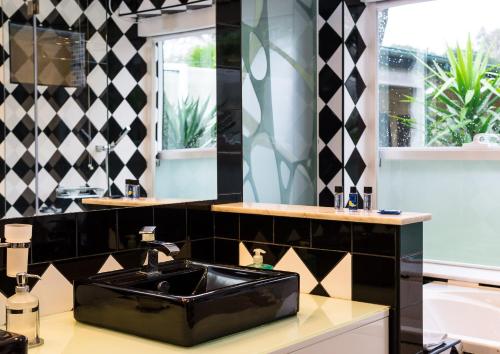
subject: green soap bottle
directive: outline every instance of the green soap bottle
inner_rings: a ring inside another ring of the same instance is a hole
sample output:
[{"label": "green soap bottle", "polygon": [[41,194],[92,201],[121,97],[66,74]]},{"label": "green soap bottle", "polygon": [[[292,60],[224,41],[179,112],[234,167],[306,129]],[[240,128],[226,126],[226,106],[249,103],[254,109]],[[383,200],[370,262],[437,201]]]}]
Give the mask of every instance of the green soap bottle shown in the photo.
[{"label": "green soap bottle", "polygon": [[272,270],[273,266],[268,264],[264,264],[263,262],[263,258],[262,254],[263,254],[267,253],[264,250],[260,249],[254,249],[253,263],[247,266],[250,267],[257,268],[259,269]]}]

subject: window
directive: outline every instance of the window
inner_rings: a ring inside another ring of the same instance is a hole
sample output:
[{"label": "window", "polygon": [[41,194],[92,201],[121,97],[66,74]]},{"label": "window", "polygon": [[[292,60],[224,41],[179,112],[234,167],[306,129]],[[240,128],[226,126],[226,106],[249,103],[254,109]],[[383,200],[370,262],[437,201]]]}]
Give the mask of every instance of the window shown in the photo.
[{"label": "window", "polygon": [[159,99],[160,104],[159,115],[159,146],[163,150],[206,148],[214,148],[216,144],[216,63],[215,32],[212,28],[205,30],[170,36],[158,43],[158,51],[161,68],[159,74],[159,91],[163,94]]},{"label": "window", "polygon": [[[378,63],[379,148],[381,160],[377,167],[377,208],[429,212],[433,214],[433,220],[424,224],[424,259],[437,261],[500,267],[500,259],[498,255],[500,248],[498,205],[500,195],[500,149],[471,150],[459,147],[471,140],[475,134],[483,132],[499,133],[498,116],[500,112],[499,86],[500,40],[500,23],[497,18],[500,10],[500,0],[445,0],[417,1],[406,1],[400,6],[385,8],[383,3],[378,5],[378,34],[379,38]],[[397,0],[388,4],[400,4]]]},{"label": "window", "polygon": [[440,147],[461,146],[472,141],[475,134],[482,133],[500,133],[499,117],[500,113],[500,72],[498,66],[500,62],[500,25],[498,18],[500,2],[493,0],[478,0],[473,2],[452,0],[435,0],[408,4],[381,9],[378,13],[378,37],[379,143],[379,147]]}]

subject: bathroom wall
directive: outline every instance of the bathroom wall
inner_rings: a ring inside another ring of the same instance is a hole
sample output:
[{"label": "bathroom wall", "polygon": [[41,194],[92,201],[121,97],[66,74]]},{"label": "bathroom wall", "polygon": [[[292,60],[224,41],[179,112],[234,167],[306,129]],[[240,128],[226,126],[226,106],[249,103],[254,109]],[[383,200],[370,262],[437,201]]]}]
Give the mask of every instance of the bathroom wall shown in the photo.
[{"label": "bathroom wall", "polygon": [[319,0],[318,31],[318,160],[318,205],[333,206],[333,193],[335,185],[343,185],[346,195],[351,186],[356,186],[359,194],[363,194],[363,186],[375,186],[375,149],[374,134],[376,130],[375,123],[373,96],[368,94],[367,87],[371,84],[374,74],[371,70],[370,61],[374,59],[373,52],[376,48],[371,34],[375,26],[375,14],[373,9],[368,8],[358,0]]},{"label": "bathroom wall", "polygon": [[[39,128],[40,153],[39,196],[41,205],[53,205],[55,201],[55,190],[58,185],[76,187],[86,184],[106,188],[105,153],[96,153],[95,147],[115,140],[126,125],[133,129],[110,156],[111,193],[123,193],[125,178],[139,179],[144,189],[149,192],[147,165],[149,150],[147,135],[148,120],[147,111],[147,93],[149,89],[148,68],[149,54],[145,39],[137,36],[137,25],[128,20],[120,19],[115,12],[107,19],[107,1],[91,0],[79,1],[73,0],[57,3],[47,0],[41,0],[41,12],[38,16],[44,28],[78,29],[85,34],[87,83],[84,87],[74,88],[59,86],[39,86]],[[1,121],[5,127],[5,138],[2,146],[5,150],[5,178],[0,186],[1,199],[5,198],[6,216],[11,217],[33,214],[35,197],[34,162],[34,137],[32,85],[10,83],[4,73],[9,67],[9,46],[4,46],[8,22],[28,23],[24,2],[2,0],[2,33],[0,40],[1,68],[0,85],[5,91],[5,97],[0,108]],[[75,202],[58,200],[57,206],[68,212],[81,210]],[[90,132],[90,139],[81,132]],[[113,11],[117,6],[117,2],[113,1]]]}]

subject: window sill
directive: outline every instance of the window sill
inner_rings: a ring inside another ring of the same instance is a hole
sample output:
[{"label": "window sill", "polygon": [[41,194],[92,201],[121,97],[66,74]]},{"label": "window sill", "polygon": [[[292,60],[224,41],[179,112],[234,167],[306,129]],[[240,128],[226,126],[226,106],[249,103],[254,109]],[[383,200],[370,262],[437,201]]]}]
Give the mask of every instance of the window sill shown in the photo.
[{"label": "window sill", "polygon": [[479,149],[474,149],[459,147],[424,147],[420,148],[414,147],[381,147],[379,150],[379,156],[381,160],[487,160],[500,161],[500,147]]},{"label": "window sill", "polygon": [[217,155],[217,150],[215,146],[210,148],[202,148],[180,149],[164,150],[160,151],[157,155],[157,160],[175,160],[198,159],[216,159]]},{"label": "window sill", "polygon": [[424,260],[423,267],[423,275],[427,277],[451,280],[454,281],[478,284],[500,286],[500,267],[487,266],[459,263],[430,260]]}]

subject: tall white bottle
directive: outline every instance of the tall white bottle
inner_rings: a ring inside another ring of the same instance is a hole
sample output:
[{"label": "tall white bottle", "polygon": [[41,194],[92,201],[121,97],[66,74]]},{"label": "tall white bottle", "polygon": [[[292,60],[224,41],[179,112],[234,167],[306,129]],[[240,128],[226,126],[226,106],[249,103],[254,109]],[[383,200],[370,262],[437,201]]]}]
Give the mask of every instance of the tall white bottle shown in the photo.
[{"label": "tall white bottle", "polygon": [[43,344],[43,340],[39,336],[40,319],[39,316],[39,302],[38,298],[30,293],[27,283],[27,278],[35,278],[40,279],[39,275],[33,275],[25,273],[18,273],[16,277],[17,283],[14,295],[7,299],[6,306],[6,327],[7,331],[23,335],[28,338],[28,343],[30,347],[37,346]]}]

